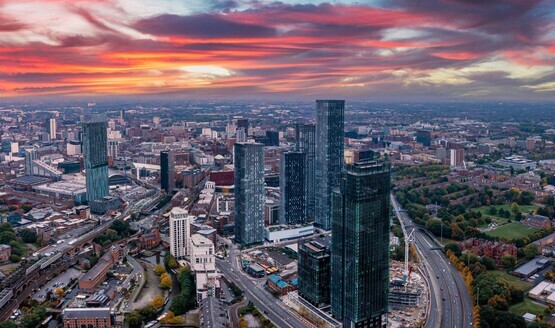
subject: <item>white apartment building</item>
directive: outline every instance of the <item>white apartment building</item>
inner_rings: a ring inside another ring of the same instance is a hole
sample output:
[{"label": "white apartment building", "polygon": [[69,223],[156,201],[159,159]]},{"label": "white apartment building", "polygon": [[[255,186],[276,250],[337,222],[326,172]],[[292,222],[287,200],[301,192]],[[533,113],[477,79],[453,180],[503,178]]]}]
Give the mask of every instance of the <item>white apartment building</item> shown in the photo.
[{"label": "white apartment building", "polygon": [[191,267],[196,276],[197,301],[199,302],[210,295],[213,296],[216,294],[216,289],[220,289],[219,276],[216,271],[215,262],[215,252],[214,245],[211,240],[199,234],[195,234],[191,236],[191,245],[190,249],[191,253]]},{"label": "white apartment building", "polygon": [[170,235],[170,253],[177,259],[182,259],[189,256],[190,236],[190,225],[194,217],[189,215],[187,211],[179,207],[175,207],[171,210],[169,219]]}]

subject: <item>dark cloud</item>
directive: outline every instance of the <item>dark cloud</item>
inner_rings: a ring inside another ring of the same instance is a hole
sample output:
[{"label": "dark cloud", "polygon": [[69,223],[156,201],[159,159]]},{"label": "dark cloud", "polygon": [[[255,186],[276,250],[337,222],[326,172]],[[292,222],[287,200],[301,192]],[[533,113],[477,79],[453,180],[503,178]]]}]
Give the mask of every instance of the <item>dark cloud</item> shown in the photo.
[{"label": "dark cloud", "polygon": [[248,24],[241,23],[227,19],[223,14],[203,14],[187,16],[183,16],[168,14],[158,16],[142,20],[134,24],[134,28],[141,32],[162,36],[179,36],[195,38],[246,38],[271,37],[276,35],[276,30],[272,28],[260,25]]}]

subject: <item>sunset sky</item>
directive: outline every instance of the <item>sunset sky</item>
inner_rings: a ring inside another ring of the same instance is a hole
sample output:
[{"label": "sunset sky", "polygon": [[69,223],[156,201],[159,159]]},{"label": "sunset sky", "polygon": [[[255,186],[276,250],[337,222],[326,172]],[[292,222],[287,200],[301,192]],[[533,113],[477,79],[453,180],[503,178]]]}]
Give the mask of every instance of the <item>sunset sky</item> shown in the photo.
[{"label": "sunset sky", "polygon": [[288,1],[126,0],[0,0],[0,98],[40,96],[81,96],[142,95],[175,97],[270,98],[303,98],[336,97],[373,100],[502,100],[555,101],[555,0],[462,0]]}]

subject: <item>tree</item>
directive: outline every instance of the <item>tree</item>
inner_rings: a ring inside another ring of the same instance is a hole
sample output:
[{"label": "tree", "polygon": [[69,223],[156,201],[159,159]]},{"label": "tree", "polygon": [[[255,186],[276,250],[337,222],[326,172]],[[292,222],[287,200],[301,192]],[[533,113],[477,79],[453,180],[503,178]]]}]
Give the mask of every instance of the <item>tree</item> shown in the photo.
[{"label": "tree", "polygon": [[155,266],[154,270],[157,275],[160,276],[164,273],[166,272],[166,271],[163,265],[159,264]]},{"label": "tree", "polygon": [[528,244],[524,249],[524,253],[526,257],[526,258],[531,259],[538,255],[539,254],[539,250],[537,245],[535,244]]},{"label": "tree", "polygon": [[1,323],[0,324],[0,328],[18,328],[18,326],[15,322],[11,320],[8,320]]},{"label": "tree", "polygon": [[497,215],[497,211],[496,207],[492,206],[491,206],[488,211],[489,214],[493,216]]},{"label": "tree", "polygon": [[515,202],[514,201],[511,205],[511,211],[514,215],[515,214],[520,212],[520,208],[518,204]]},{"label": "tree", "polygon": [[35,243],[37,240],[37,235],[35,231],[29,229],[25,229],[20,232],[20,233],[22,240],[25,243]]},{"label": "tree", "polygon": [[495,262],[491,258],[486,256],[482,256],[480,260],[481,263],[485,266],[487,270],[495,270],[496,268]]},{"label": "tree", "polygon": [[144,320],[148,321],[152,320],[156,318],[157,311],[158,310],[153,307],[154,306],[148,305],[138,310],[140,314],[144,319]]},{"label": "tree", "polygon": [[165,301],[163,297],[159,295],[158,295],[154,297],[150,304],[153,307],[158,310],[164,306]]},{"label": "tree", "polygon": [[503,255],[501,259],[501,263],[502,265],[505,269],[509,269],[513,268],[516,263],[516,258],[510,255]]},{"label": "tree", "polygon": [[460,248],[457,243],[450,243],[446,245],[445,246],[445,251],[450,250],[458,257],[461,256],[462,253]]},{"label": "tree", "polygon": [[56,288],[55,291],[56,294],[60,296],[64,294],[64,292],[62,288]]},{"label": "tree", "polygon": [[170,309],[173,313],[177,315],[181,315],[186,313],[188,309],[187,308],[188,299],[187,298],[183,293],[180,293],[173,298],[172,303],[170,307]]},{"label": "tree", "polygon": [[499,295],[495,295],[490,299],[488,300],[487,304],[498,310],[504,311],[508,310],[508,304],[507,300],[503,297]]},{"label": "tree", "polygon": [[143,319],[139,312],[136,310],[134,310],[134,311],[126,315],[125,319],[130,327],[134,328],[141,327]]},{"label": "tree", "polygon": [[174,256],[168,252],[164,259],[165,265],[171,269],[175,269],[179,266]]},{"label": "tree", "polygon": [[172,286],[172,281],[169,275],[165,274],[165,276],[162,276],[160,284],[160,288],[165,289],[170,289]]}]

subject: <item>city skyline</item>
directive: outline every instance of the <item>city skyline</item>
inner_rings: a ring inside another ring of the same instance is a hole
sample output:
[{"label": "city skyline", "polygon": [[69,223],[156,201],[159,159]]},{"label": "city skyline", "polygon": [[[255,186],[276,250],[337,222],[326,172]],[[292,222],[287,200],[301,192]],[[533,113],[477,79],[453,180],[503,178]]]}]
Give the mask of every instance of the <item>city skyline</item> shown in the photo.
[{"label": "city skyline", "polygon": [[486,4],[467,1],[433,1],[415,4],[407,0],[365,2],[364,6],[353,1],[314,2],[304,1],[285,1],[280,3],[240,1],[131,1],[124,0],[84,1],[9,0],[0,3],[0,100],[22,97],[71,96],[93,99],[111,96],[180,98],[197,97],[276,99],[287,95],[289,99],[321,98],[395,100],[425,100],[536,100],[553,101],[555,97],[554,72],[555,36],[552,32],[555,14],[548,1],[506,0],[491,1]]}]

